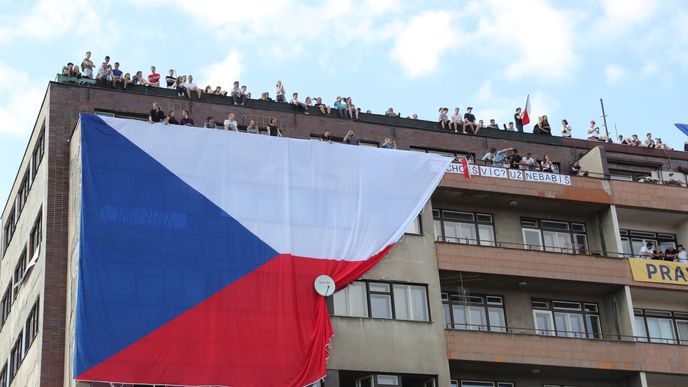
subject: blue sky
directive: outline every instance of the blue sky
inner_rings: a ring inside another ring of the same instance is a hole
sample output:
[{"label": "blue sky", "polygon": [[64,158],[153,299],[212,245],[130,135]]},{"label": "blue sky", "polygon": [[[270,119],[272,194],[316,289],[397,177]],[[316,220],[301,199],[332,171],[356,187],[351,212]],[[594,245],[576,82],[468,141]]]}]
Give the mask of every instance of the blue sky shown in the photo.
[{"label": "blue sky", "polygon": [[199,85],[228,86],[237,79],[256,95],[265,90],[274,95],[274,83],[281,78],[288,92],[298,91],[301,95],[321,96],[331,104],[337,95],[351,95],[357,107],[382,114],[389,106],[405,116],[417,113],[421,119],[436,120],[438,107],[474,107],[477,118],[504,123],[509,121],[515,107],[524,105],[527,94],[531,95],[532,116],[547,114],[557,135],[562,117],[569,119],[575,137],[584,137],[589,120],[595,119],[601,124],[599,99],[604,97],[611,133],[642,135],[649,131],[674,148],[682,149],[686,137],[672,125],[676,122],[688,122],[688,7],[684,0],[653,0],[563,1],[529,0],[439,1],[407,2],[394,0],[297,2],[281,0],[243,2],[225,1],[144,0],[96,1],[72,0],[67,7],[49,0],[21,1],[0,0],[0,124],[0,199],[7,197],[47,85],[66,62],[80,63],[86,50],[91,50],[97,63],[107,54],[120,63],[125,72],[145,71],[153,64],[163,73],[172,67],[180,74],[192,74]]}]

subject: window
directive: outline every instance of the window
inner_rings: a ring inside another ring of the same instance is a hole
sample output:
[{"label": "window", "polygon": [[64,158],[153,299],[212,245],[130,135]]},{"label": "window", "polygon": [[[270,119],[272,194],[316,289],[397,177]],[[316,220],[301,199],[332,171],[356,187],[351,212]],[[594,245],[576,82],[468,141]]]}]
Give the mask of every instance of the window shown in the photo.
[{"label": "window", "polygon": [[503,299],[501,296],[483,295],[467,295],[442,293],[443,308],[446,327],[450,329],[469,330],[479,330],[497,332],[506,332],[506,324]]},{"label": "window", "polygon": [[637,340],[645,342],[688,345],[688,313],[657,310],[638,309],[634,309],[635,320],[637,333]]},{"label": "window", "polygon": [[18,295],[26,269],[27,260],[26,257],[26,249],[24,249],[20,256],[19,260],[15,266],[13,278],[12,302],[14,302]]},{"label": "window", "polygon": [[30,235],[30,244],[31,248],[30,255],[33,260],[34,255],[39,249],[40,245],[42,241],[42,210],[40,210],[35,221],[32,229]]},{"label": "window", "polygon": [[14,206],[8,213],[7,218],[7,222],[4,227],[4,240],[3,238],[4,243],[3,248],[6,250],[10,243],[14,234],[16,227],[16,212]]},{"label": "window", "polygon": [[8,364],[6,361],[3,366],[0,370],[0,387],[8,387],[9,385],[8,368]]},{"label": "window", "polygon": [[[27,353],[30,347],[37,335],[39,327],[39,300],[37,300],[31,310],[27,318],[24,331],[26,336],[25,341],[25,346],[24,353]],[[0,387],[2,386],[0,383]]]},{"label": "window", "polygon": [[495,235],[492,215],[484,213],[473,213],[447,210],[433,209],[433,217],[435,233],[437,239],[446,242],[490,246],[495,246]]},{"label": "window", "polygon": [[421,235],[422,233],[421,213],[416,217],[414,219],[409,225],[405,231],[406,234],[410,234]]},{"label": "window", "polygon": [[23,359],[23,332],[20,332],[14,344],[10,353],[10,359],[9,380],[10,384],[18,371]]},{"label": "window", "polygon": [[625,230],[620,230],[620,233],[623,253],[627,256],[638,256],[641,248],[649,242],[653,244],[656,249],[663,251],[672,246],[676,247],[677,243],[677,239],[675,234],[649,232],[647,231]]},{"label": "window", "polygon": [[4,292],[1,300],[0,301],[0,327],[2,327],[7,319],[11,311],[12,301],[12,284],[10,283],[7,287],[5,292]]},{"label": "window", "polygon": [[346,287],[336,292],[333,297],[333,315],[338,316],[361,317],[418,321],[430,321],[427,294],[427,287],[423,285],[406,284],[371,281],[355,281]]},{"label": "window", "polygon": [[536,334],[551,336],[598,339],[602,338],[598,306],[593,303],[587,303],[551,300],[533,300],[532,303]]},{"label": "window", "polygon": [[527,218],[521,218],[521,224],[524,243],[524,247],[528,249],[543,250],[551,252],[575,254],[587,254],[588,250],[585,224],[560,221],[542,220]]}]

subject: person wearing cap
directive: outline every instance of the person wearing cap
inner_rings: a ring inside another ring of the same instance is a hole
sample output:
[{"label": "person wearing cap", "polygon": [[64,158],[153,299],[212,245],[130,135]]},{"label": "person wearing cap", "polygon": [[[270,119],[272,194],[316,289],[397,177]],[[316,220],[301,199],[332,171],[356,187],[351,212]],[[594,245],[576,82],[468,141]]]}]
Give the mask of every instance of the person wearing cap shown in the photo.
[{"label": "person wearing cap", "polygon": [[466,128],[470,128],[472,134],[478,134],[479,129],[478,129],[475,116],[472,113],[473,108],[471,106],[467,107],[466,112],[464,115],[463,130],[463,134],[467,134],[466,129]]}]

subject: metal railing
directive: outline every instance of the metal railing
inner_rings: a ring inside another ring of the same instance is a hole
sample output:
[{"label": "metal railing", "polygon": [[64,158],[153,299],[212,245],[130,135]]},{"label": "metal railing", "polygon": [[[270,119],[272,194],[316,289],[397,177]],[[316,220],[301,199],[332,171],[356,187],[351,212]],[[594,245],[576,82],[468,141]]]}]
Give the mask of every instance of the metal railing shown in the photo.
[{"label": "metal railing", "polygon": [[635,255],[618,252],[601,251],[588,249],[579,244],[570,244],[563,247],[557,246],[541,245],[494,241],[456,237],[444,236],[437,236],[435,241],[440,242],[486,247],[490,247],[519,250],[527,250],[537,252],[547,252],[559,254],[593,256],[611,258],[631,258]]},{"label": "metal railing", "polygon": [[489,326],[481,324],[454,324],[445,324],[445,330],[486,332],[500,334],[512,334],[530,336],[548,337],[570,339],[580,339],[619,342],[628,342],[658,344],[683,345],[688,345],[688,340],[676,338],[666,338],[638,336],[615,334],[592,333],[586,332],[544,329],[506,326]]}]

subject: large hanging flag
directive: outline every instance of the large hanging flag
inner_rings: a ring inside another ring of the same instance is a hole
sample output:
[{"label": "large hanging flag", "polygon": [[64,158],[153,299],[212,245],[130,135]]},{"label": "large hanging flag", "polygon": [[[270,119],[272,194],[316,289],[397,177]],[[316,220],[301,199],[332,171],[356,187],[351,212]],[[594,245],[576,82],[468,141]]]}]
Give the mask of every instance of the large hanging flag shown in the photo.
[{"label": "large hanging flag", "polygon": [[530,119],[531,109],[529,99],[529,95],[527,95],[527,99],[525,105],[525,107],[522,114],[522,125],[526,125],[530,123]]},{"label": "large hanging flag", "polygon": [[315,293],[313,280],[322,273],[331,276],[339,289],[363,274],[390,250],[425,205],[451,160],[438,155],[262,136],[235,132],[81,115],[81,210],[74,378],[81,380],[196,386],[305,386],[323,378],[332,330],[324,298]]}]

